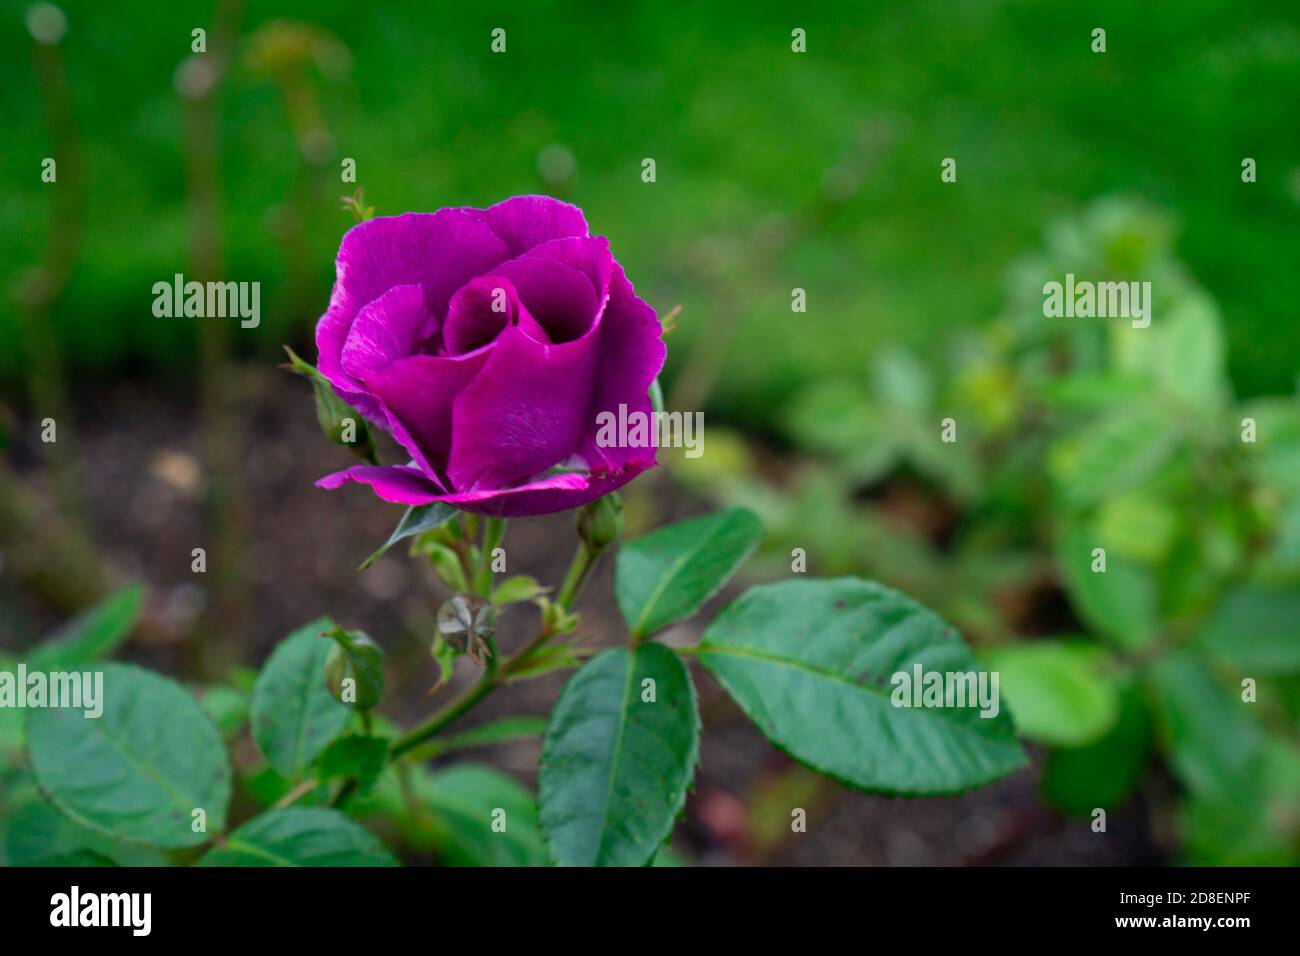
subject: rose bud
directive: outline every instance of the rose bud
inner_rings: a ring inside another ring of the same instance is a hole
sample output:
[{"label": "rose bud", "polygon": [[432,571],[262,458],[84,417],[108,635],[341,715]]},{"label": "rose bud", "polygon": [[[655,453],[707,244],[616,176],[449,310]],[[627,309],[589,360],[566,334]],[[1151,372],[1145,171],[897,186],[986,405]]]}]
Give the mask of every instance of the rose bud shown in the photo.
[{"label": "rose bud", "polygon": [[598,554],[616,540],[621,530],[623,506],[622,501],[616,493],[612,493],[586,505],[579,511],[576,523],[577,530],[581,539],[592,553]]}]

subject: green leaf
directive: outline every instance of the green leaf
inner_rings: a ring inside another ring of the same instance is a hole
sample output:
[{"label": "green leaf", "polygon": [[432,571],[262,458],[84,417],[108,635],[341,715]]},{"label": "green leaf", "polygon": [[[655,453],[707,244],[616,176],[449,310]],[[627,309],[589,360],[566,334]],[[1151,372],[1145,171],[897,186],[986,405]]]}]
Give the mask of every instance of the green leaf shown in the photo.
[{"label": "green leaf", "polygon": [[1150,750],[1150,733],[1142,698],[1133,686],[1121,692],[1119,715],[1114,725],[1100,738],[1084,746],[1051,750],[1046,759],[1041,780],[1042,792],[1052,804],[1067,814],[1084,815],[1099,807],[1112,811],[1119,808],[1141,779]]},{"label": "green leaf", "polygon": [[685,667],[669,648],[650,642],[632,649],[616,648],[601,653],[573,675],[560,695],[548,726],[539,767],[541,822],[553,859],[561,865],[641,866],[649,862],[668,835],[681,809],[698,760],[700,722],[694,688]]},{"label": "green leaf", "polygon": [[449,682],[454,674],[455,662],[460,652],[445,641],[440,633],[435,635],[431,650],[431,654],[439,669],[439,677],[428,693],[431,695]]},{"label": "green leaf", "polygon": [[39,798],[16,809],[7,822],[2,856],[8,866],[83,865],[79,863],[67,864],[67,860],[89,854],[103,862],[94,865],[148,866],[166,866],[170,863],[164,854],[155,850],[115,841],[74,821]]},{"label": "green leaf", "polygon": [[1159,563],[1167,554],[1178,525],[1178,515],[1166,498],[1150,492],[1143,491],[1118,495],[1106,499],[1099,508],[1096,521],[1098,544],[1106,548],[1108,554],[1150,564]]},{"label": "green leaf", "polygon": [[871,388],[877,402],[905,411],[915,418],[930,413],[933,388],[930,375],[922,362],[908,349],[895,345],[888,345],[872,353],[870,374]]},{"label": "green leaf", "polygon": [[1300,490],[1300,402],[1294,394],[1284,397],[1257,398],[1239,407],[1238,427],[1244,432],[1246,419],[1252,419],[1255,442],[1242,442],[1242,456],[1254,480],[1285,499],[1293,499]]},{"label": "green leaf", "polygon": [[469,866],[544,866],[548,862],[545,845],[538,823],[536,805],[532,795],[507,776],[491,768],[472,764],[459,764],[424,778],[415,777],[415,790],[423,808],[428,811],[438,853],[448,864]]},{"label": "green leaf", "polygon": [[[135,586],[116,593],[66,623],[22,658],[30,671],[61,671],[78,669],[81,665],[107,656],[128,637],[137,619],[144,594],[142,587]],[[0,756],[19,753],[23,746],[23,727],[22,712],[15,708],[0,708]],[[0,671],[15,672],[17,660],[0,654]]]},{"label": "green leaf", "polygon": [[491,600],[494,605],[502,605],[530,601],[545,593],[548,589],[541,586],[534,578],[527,576],[513,576],[505,580],[493,590]]},{"label": "green leaf", "polygon": [[1242,453],[1255,479],[1281,494],[1291,496],[1300,491],[1300,404],[1294,396],[1257,399],[1241,407],[1242,423],[1247,418],[1253,419],[1255,424],[1255,444],[1243,443]]},{"label": "green leaf", "polygon": [[753,513],[744,509],[731,509],[672,524],[621,547],[615,568],[615,591],[620,610],[634,637],[643,637],[695,613],[724,584],[756,546],[762,535],[762,525]]},{"label": "green leaf", "polygon": [[999,673],[1001,691],[1021,736],[1048,744],[1077,747],[1097,739],[1114,725],[1119,713],[1119,689],[1101,673],[1106,658],[1095,647],[1061,642],[1036,641],[995,648],[981,655],[988,668]]},{"label": "green leaf", "polygon": [[1225,342],[1217,307],[1207,296],[1197,295],[1183,300],[1169,316],[1154,329],[1156,335],[1151,352],[1156,380],[1165,391],[1189,408],[1211,412],[1221,406],[1228,391]]},{"label": "green leaf", "polygon": [[1237,866],[1274,866],[1295,865],[1300,859],[1296,841],[1296,808],[1300,806],[1300,750],[1284,739],[1271,739],[1266,742],[1254,773],[1231,793],[1212,796],[1193,794],[1185,801],[1181,820],[1184,851],[1187,862],[1193,865]]},{"label": "green leaf", "polygon": [[1300,671],[1300,591],[1273,589],[1245,583],[1231,590],[1202,625],[1198,635],[1213,652],[1252,674],[1286,674]]},{"label": "green leaf", "polygon": [[348,735],[334,740],[323,753],[320,761],[319,778],[323,781],[341,777],[356,777],[359,794],[364,795],[373,786],[387,761],[389,745],[386,739],[374,736]]},{"label": "green leaf", "polygon": [[[354,705],[358,710],[368,711],[377,706],[385,688],[385,679],[383,669],[384,655],[382,649],[363,632],[346,630],[336,626],[327,635],[334,644],[327,655],[325,668],[327,689],[343,703]],[[353,681],[350,687],[344,682]]]},{"label": "green leaf", "polygon": [[1261,571],[1266,574],[1272,573],[1282,577],[1300,577],[1300,501],[1293,501],[1282,508],[1271,547],[1261,564]]},{"label": "green leaf", "polygon": [[26,724],[30,764],[37,783],[54,805],[75,821],[107,835],[166,848],[197,846],[208,839],[207,833],[192,831],[192,810],[204,809],[209,833],[223,828],[230,794],[231,773],[220,734],[194,699],[175,682],[133,666],[115,664],[103,666],[103,714],[96,720],[85,717],[82,710],[50,708],[28,711]]},{"label": "green leaf", "polygon": [[845,469],[857,480],[865,484],[876,481],[896,466],[900,451],[888,428],[888,422],[874,406],[864,387],[855,382],[831,379],[805,388],[797,394],[785,416],[787,433],[801,446],[834,457],[838,466]]},{"label": "green leaf", "polygon": [[1264,734],[1248,712],[1254,706],[1227,692],[1201,663],[1185,651],[1159,660],[1149,671],[1163,740],[1174,774],[1193,793],[1213,801],[1233,801],[1256,777],[1263,758]]},{"label": "green leaf", "polygon": [[337,626],[329,619],[321,618],[299,629],[279,644],[260,673],[254,686],[251,704],[251,719],[253,739],[271,766],[282,775],[291,779],[298,779],[307,767],[345,727],[352,713],[350,708],[336,700],[325,685],[325,664],[332,645],[319,636]]},{"label": "green leaf", "polygon": [[926,672],[975,675],[981,668],[956,631],[930,611],[889,588],[858,578],[825,580],[798,579],[752,588],[727,607],[706,630],[700,643],[700,660],[772,742],[813,768],[864,790],[909,794],[953,793],[986,783],[1022,767],[1027,761],[1004,709],[982,718],[980,706],[894,706],[894,698],[902,699],[918,665]]},{"label": "green leaf", "polygon": [[397,542],[440,526],[456,516],[460,512],[454,506],[440,502],[434,502],[429,504],[410,506],[386,542],[358,566],[358,571],[366,569],[381,557]]},{"label": "green leaf", "polygon": [[200,696],[200,704],[205,712],[218,728],[224,739],[231,740],[242,731],[248,720],[249,704],[249,694],[244,689],[222,685],[216,685],[204,689]]},{"label": "green leaf", "polygon": [[141,586],[133,586],[117,593],[95,605],[63,626],[46,641],[31,650],[26,659],[29,670],[72,670],[82,664],[106,657],[128,637],[138,618],[145,591]]},{"label": "green leaf", "polygon": [[1167,462],[1177,447],[1177,435],[1156,408],[1139,406],[1123,408],[1073,433],[1055,445],[1049,454],[1049,471],[1067,502],[1076,507],[1086,507],[1108,495],[1132,490]]},{"label": "green leaf", "polygon": [[454,592],[459,593],[469,591],[470,587],[465,575],[460,558],[453,548],[426,535],[420,535],[413,544],[409,553],[412,557],[421,556],[428,558],[439,579],[445,583]]},{"label": "green leaf", "polygon": [[1126,375],[1115,372],[1076,371],[1066,375],[1045,380],[1031,387],[1045,401],[1061,412],[1087,413],[1096,414],[1123,404],[1132,404],[1148,399],[1150,391],[1146,375]]},{"label": "green leaf", "polygon": [[670,847],[665,845],[658,850],[650,865],[653,867],[685,867],[690,865],[688,861],[673,851]]},{"label": "green leaf", "polygon": [[371,833],[338,811],[325,808],[288,807],[268,811],[240,827],[226,839],[225,844],[210,851],[198,862],[200,866],[258,867],[387,867],[397,865],[397,861]]},{"label": "green leaf", "polygon": [[1057,566],[1074,610],[1089,627],[1123,647],[1130,649],[1140,648],[1157,636],[1161,626],[1156,578],[1149,568],[1107,552],[1105,571],[1093,571],[1093,549],[1102,545],[1086,523],[1073,523],[1059,537],[1056,547]]},{"label": "green leaf", "polygon": [[[23,749],[24,740],[22,711],[12,707],[0,707],[0,773],[3,773],[7,760],[16,759]],[[0,673],[16,673],[17,661],[5,655],[0,655]]]}]

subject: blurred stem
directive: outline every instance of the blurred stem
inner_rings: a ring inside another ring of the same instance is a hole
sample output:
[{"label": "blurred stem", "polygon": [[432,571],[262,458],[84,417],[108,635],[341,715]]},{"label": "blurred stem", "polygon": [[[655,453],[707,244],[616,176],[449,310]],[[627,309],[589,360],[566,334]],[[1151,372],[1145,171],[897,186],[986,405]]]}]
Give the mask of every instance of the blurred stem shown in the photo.
[{"label": "blurred stem", "polygon": [[[297,59],[283,68],[272,71],[272,79],[283,100],[285,113],[297,144],[297,165],[285,201],[278,209],[276,236],[286,267],[286,277],[280,292],[279,313],[289,315],[295,327],[299,320],[314,316],[313,307],[318,293],[311,238],[320,220],[320,210],[325,207],[325,197],[334,195],[337,172],[332,177],[325,163],[316,157],[309,145],[313,138],[328,132],[321,96],[313,79],[315,58]],[[259,35],[274,26],[268,23],[254,33],[251,42],[256,42]]]},{"label": "blurred stem", "polygon": [[55,515],[37,522],[33,516],[41,513],[29,490],[0,459],[0,542],[21,542],[23,546],[7,548],[6,557],[21,588],[60,608],[79,609],[92,603],[103,594],[101,566],[92,543],[77,527]]},{"label": "blurred stem", "polygon": [[291,805],[304,796],[317,788],[321,783],[317,780],[313,778],[302,781],[297,787],[287,793],[272,805],[274,809],[281,809]]},{"label": "blurred stem", "polygon": [[[51,313],[70,276],[80,243],[83,200],[80,149],[64,64],[58,44],[36,43],[34,50],[36,85],[50,133],[52,158],[56,161],[56,181],[47,185],[51,190],[51,218],[49,235],[42,258],[22,284],[18,297],[19,324],[29,363],[27,379],[30,400],[37,419],[53,418],[61,439],[44,446],[50,457],[54,491],[58,507],[57,520],[63,527],[60,553],[48,558],[64,574],[75,573],[87,575],[78,584],[92,599],[103,591],[101,575],[90,538],[76,456],[74,426],[60,346],[51,321]],[[71,556],[73,567],[62,566]]]},{"label": "blurred stem", "polygon": [[[211,620],[221,620],[223,629],[239,632],[247,629],[246,519],[239,490],[240,435],[236,395],[229,367],[228,327],[224,322],[208,317],[199,324],[199,387],[203,440],[209,472],[208,529],[215,534],[212,546],[216,599]],[[243,10],[243,0],[218,0],[208,52],[193,62],[209,72],[181,91],[184,111],[187,194],[191,226],[191,261],[198,281],[215,281],[223,278],[224,266],[221,244],[220,185],[217,158],[219,152],[215,97],[228,66]],[[216,659],[220,644],[200,637],[190,643],[191,667],[198,676],[222,671],[228,662]]]}]

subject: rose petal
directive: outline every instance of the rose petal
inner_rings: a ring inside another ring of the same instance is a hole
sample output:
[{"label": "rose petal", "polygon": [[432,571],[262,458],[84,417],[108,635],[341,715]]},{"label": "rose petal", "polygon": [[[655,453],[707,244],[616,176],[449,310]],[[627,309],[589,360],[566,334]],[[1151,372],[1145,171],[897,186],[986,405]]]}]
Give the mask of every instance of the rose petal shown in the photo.
[{"label": "rose petal", "polygon": [[511,257],[517,256],[548,240],[588,234],[588,226],[581,210],[575,206],[543,195],[526,195],[511,198],[484,210],[466,209],[482,218],[509,248]]},{"label": "rose petal", "polygon": [[[597,411],[651,412],[646,390],[664,362],[656,314],[638,298],[610,254],[606,239],[590,237],[580,209],[548,197],[525,195],[483,210],[466,208],[372,220],[349,231],[340,247],[331,305],[316,327],[320,369],[344,398],[389,429],[410,452],[414,463],[400,467],[358,466],[320,480],[324,488],[352,481],[371,484],[382,498],[414,505],[440,499],[483,514],[538,514],[575,507],[611,491],[654,464],[654,448],[600,448],[595,445]],[[592,470],[533,479],[561,461],[576,461]],[[506,290],[507,313],[490,310],[495,289]]]},{"label": "rose petal", "polygon": [[488,271],[511,255],[510,248],[477,212],[447,208],[431,214],[413,213],[370,219],[350,229],[343,239],[336,262],[336,279],[328,310],[317,325],[318,368],[343,397],[371,416],[378,414],[377,402],[366,393],[362,384],[342,367],[342,352],[360,310],[396,285],[420,284],[426,308],[434,317],[442,318],[451,295],[469,280]]},{"label": "rose petal", "polygon": [[471,513],[500,517],[521,517],[559,512],[582,506],[625,485],[642,472],[654,466],[653,461],[633,461],[616,471],[598,474],[561,473],[511,488],[445,494],[430,480],[413,467],[359,465],[321,478],[316,483],[320,488],[335,489],[349,482],[368,484],[382,500],[410,505],[422,505],[439,500]]},{"label": "rose petal", "polygon": [[617,468],[635,459],[655,460],[655,449],[617,446],[601,447],[596,443],[598,416],[603,412],[618,414],[620,404],[626,405],[628,413],[639,412],[649,415],[653,409],[647,391],[663,367],[667,349],[662,339],[662,328],[654,310],[637,296],[621,267],[614,263],[610,289],[610,299],[600,320],[600,339],[597,364],[599,375],[586,434],[578,451],[591,467]]},{"label": "rose petal", "polygon": [[367,377],[366,384],[387,410],[387,420],[394,436],[429,475],[445,472],[450,452],[454,401],[483,368],[488,359],[488,349],[461,356],[414,356],[398,362],[381,372]]},{"label": "rose petal", "polygon": [[552,342],[559,343],[570,342],[579,338],[592,328],[599,313],[600,301],[590,281],[582,271],[554,260],[524,256],[501,264],[493,274],[510,279],[527,311],[546,332]]},{"label": "rose petal", "polygon": [[357,465],[321,478],[315,483],[320,488],[335,489],[350,481],[368,484],[380,498],[387,501],[412,505],[425,504],[438,499],[444,492],[436,483],[416,468],[407,466],[381,466]]},{"label": "rose petal", "polygon": [[590,281],[598,299],[599,307],[603,307],[607,300],[614,263],[608,240],[604,237],[560,238],[540,244],[521,257],[527,259],[542,259],[560,262],[585,274]]},{"label": "rose petal", "polygon": [[559,473],[511,488],[453,493],[441,496],[437,499],[473,513],[498,517],[518,517],[553,513],[579,507],[622,487],[642,472],[656,465],[653,461],[629,462],[620,470],[599,474]]},{"label": "rose petal", "polygon": [[541,473],[570,456],[582,439],[589,421],[596,374],[597,337],[594,333],[561,345],[545,345],[534,340],[515,327],[507,328],[487,352],[487,364],[455,400],[452,418],[452,441],[447,470],[453,488],[460,491],[507,487]]},{"label": "rose petal", "polygon": [[[550,339],[521,301],[513,283],[505,276],[491,275],[474,279],[461,288],[451,299],[442,332],[442,341],[450,355],[461,355],[482,347],[493,341],[507,325],[517,325],[538,342],[549,343]],[[504,311],[498,311],[493,307],[499,303],[504,306]]]},{"label": "rose petal", "polygon": [[369,372],[380,370],[415,353],[421,340],[432,332],[436,321],[425,305],[422,287],[418,284],[407,284],[394,287],[359,310],[341,351],[341,366],[347,374],[361,382]]}]

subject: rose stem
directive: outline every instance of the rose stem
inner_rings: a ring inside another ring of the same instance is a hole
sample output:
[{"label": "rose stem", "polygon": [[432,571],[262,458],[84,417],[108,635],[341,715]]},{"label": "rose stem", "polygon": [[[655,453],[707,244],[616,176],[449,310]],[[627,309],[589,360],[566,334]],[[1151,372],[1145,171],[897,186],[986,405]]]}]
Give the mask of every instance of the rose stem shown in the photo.
[{"label": "rose stem", "polygon": [[492,587],[492,553],[503,541],[507,522],[502,518],[487,518],[484,523],[483,538],[477,580],[472,583],[479,595],[490,599]]},{"label": "rose stem", "polygon": [[[473,686],[405,735],[392,748],[389,759],[395,759],[431,737],[472,708],[498,686],[504,683],[508,675],[556,633],[545,621],[536,636],[511,656],[502,661],[495,674],[486,674]],[[588,577],[598,555],[584,542],[580,541],[560,592],[555,604],[566,612],[571,609]]]},{"label": "rose stem", "polygon": [[[545,620],[537,634],[514,654],[507,658],[492,672],[487,672],[471,687],[400,738],[390,751],[388,761],[393,763],[435,735],[473,708],[494,690],[506,682],[510,673],[557,633]],[[555,603],[566,613],[570,611],[604,548],[595,551],[581,538]],[[349,778],[332,801],[333,806],[341,806],[357,788],[356,778]]]}]

